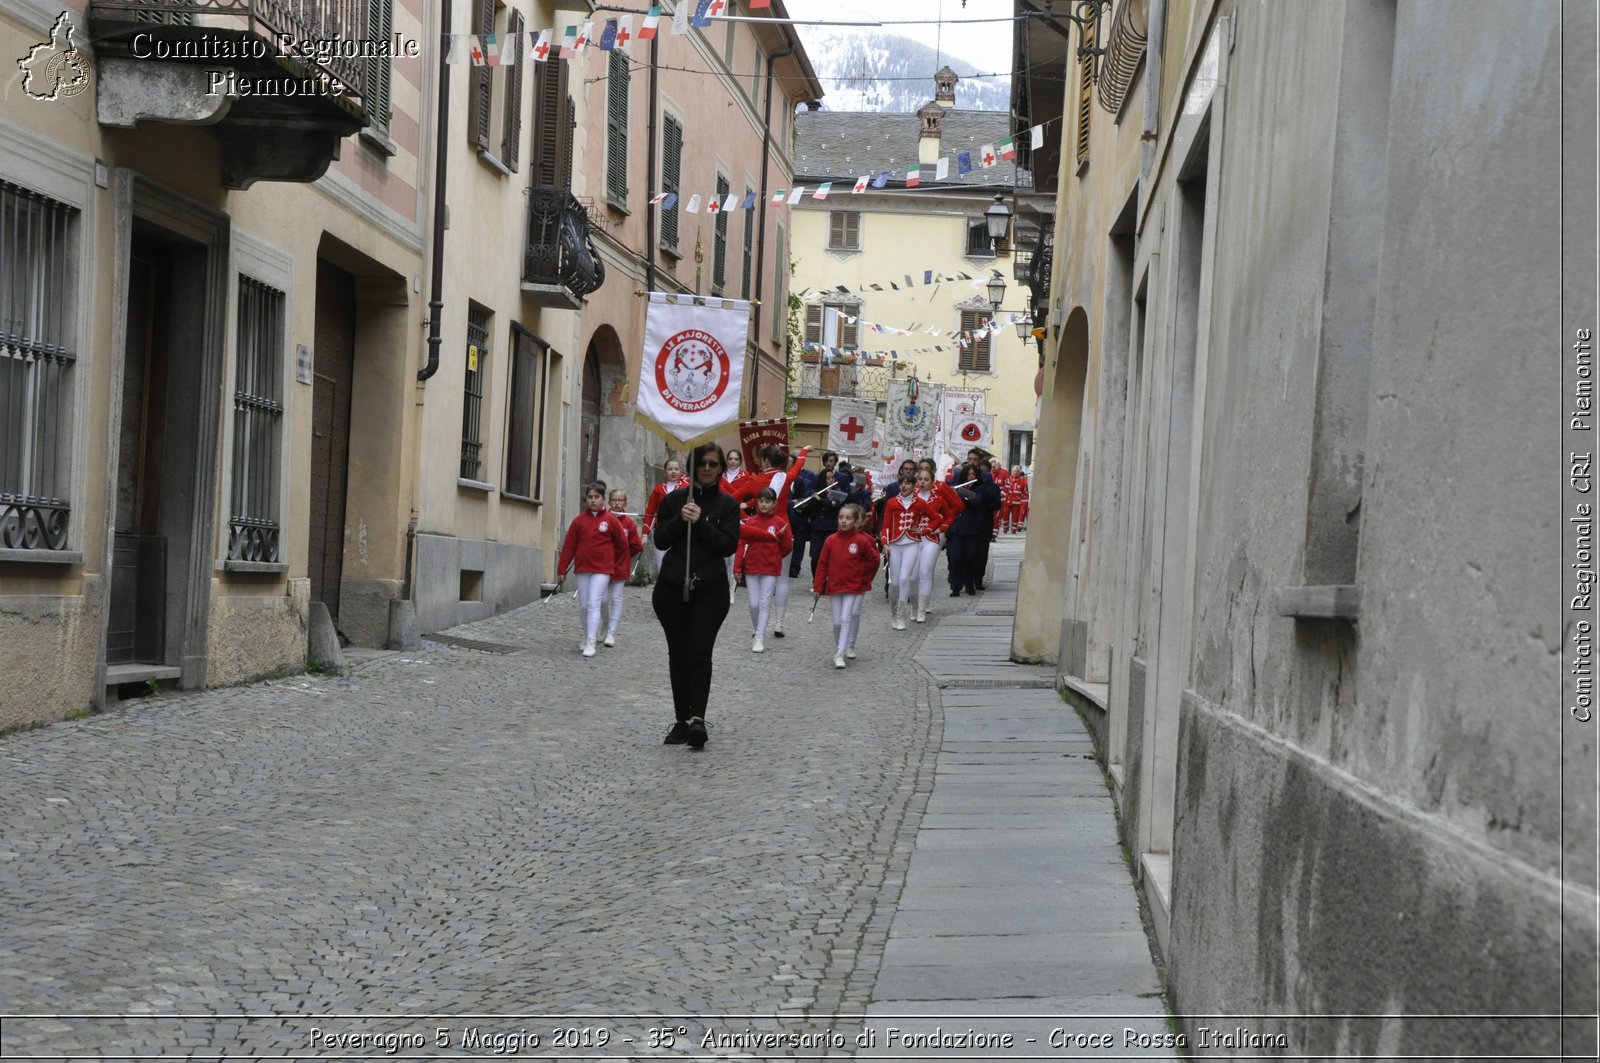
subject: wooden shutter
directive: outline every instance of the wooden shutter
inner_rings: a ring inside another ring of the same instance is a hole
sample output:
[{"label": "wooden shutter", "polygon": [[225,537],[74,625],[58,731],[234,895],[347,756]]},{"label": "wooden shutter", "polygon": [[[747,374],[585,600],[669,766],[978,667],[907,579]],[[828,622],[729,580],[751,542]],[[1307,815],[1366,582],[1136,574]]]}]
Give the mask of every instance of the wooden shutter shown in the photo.
[{"label": "wooden shutter", "polygon": [[774,311],[771,316],[773,342],[783,342],[787,348],[788,336],[787,327],[789,308],[787,289],[787,283],[789,275],[789,261],[786,256],[784,242],[784,230],[780,227],[774,227],[774,267],[772,285]]},{"label": "wooden shutter", "polygon": [[[743,230],[741,290],[741,299],[751,299],[753,256],[753,241],[757,211],[741,211]],[[744,200],[749,200],[754,194],[754,189],[746,185]]]},{"label": "wooden shutter", "polygon": [[[726,210],[719,206],[714,225],[712,280],[713,287],[719,291],[725,286],[726,278],[727,245],[728,229],[728,215]],[[725,203],[731,187],[728,177],[718,174],[716,181],[716,193],[720,203]]]},{"label": "wooden shutter", "polygon": [[[1092,96],[1094,87],[1093,74],[1094,55],[1090,52],[1079,56],[1078,115],[1078,123],[1076,149],[1076,162],[1080,167],[1087,163],[1089,155],[1089,140]],[[1082,30],[1082,48],[1092,51],[1097,45],[1097,21],[1091,21]]]},{"label": "wooden shutter", "polygon": [[[469,71],[469,102],[470,110],[468,128],[471,141],[476,147],[485,151],[490,150],[490,128],[492,108],[492,68],[485,66],[470,66]],[[475,0],[473,33],[484,35],[493,33],[495,0]]]},{"label": "wooden shutter", "polygon": [[608,68],[607,129],[607,160],[606,181],[607,197],[620,205],[626,205],[628,193],[627,181],[629,93],[631,73],[630,63],[624,51],[619,49],[611,51]]},{"label": "wooden shutter", "polygon": [[829,248],[837,250],[859,250],[859,222],[860,216],[858,212],[836,211],[830,213]]},{"label": "wooden shutter", "polygon": [[[969,338],[968,345],[959,349],[958,370],[970,372],[988,372],[991,368],[991,335],[981,339]],[[963,310],[961,314],[960,330],[964,333],[969,333],[981,327],[990,316],[977,311]]]},{"label": "wooden shutter", "polygon": [[[392,59],[388,57],[374,57],[366,60],[365,106],[374,129],[381,132],[388,131],[391,114],[391,95]],[[392,12],[393,0],[368,0],[369,39],[388,42],[392,33]]]},{"label": "wooden shutter", "polygon": [[[523,64],[519,55],[518,62],[505,69],[506,95],[500,161],[512,171],[516,171],[519,165],[522,118],[522,78]],[[508,38],[520,42],[520,35],[524,28],[524,21],[520,12],[513,10],[508,17],[506,30]]]},{"label": "wooden shutter", "polygon": [[[664,115],[663,122],[662,165],[660,191],[666,193],[678,193],[680,188],[681,160],[683,137],[682,127],[676,116]],[[679,218],[683,206],[681,201],[671,210],[663,211],[661,215],[661,245],[671,250],[677,250],[679,239]]]},{"label": "wooden shutter", "polygon": [[852,306],[846,306],[836,307],[840,315],[840,347],[855,350],[858,346],[858,323],[845,320],[845,314],[859,317],[861,310],[860,305]]},{"label": "wooden shutter", "polygon": [[822,304],[807,305],[805,314],[804,335],[804,342],[818,344],[822,342]]},{"label": "wooden shutter", "polygon": [[570,187],[572,159],[572,109],[568,95],[567,62],[553,58],[542,64],[536,64],[534,158],[532,178],[535,187]]}]

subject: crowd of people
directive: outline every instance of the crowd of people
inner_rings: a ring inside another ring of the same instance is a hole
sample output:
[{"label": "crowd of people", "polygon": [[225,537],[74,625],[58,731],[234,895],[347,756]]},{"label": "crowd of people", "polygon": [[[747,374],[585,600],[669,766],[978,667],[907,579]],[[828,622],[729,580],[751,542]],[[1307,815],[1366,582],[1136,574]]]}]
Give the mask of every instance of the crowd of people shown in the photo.
[{"label": "crowd of people", "polygon": [[584,487],[584,507],[568,527],[557,564],[557,593],[573,575],[582,624],[581,655],[593,658],[598,646],[615,647],[622,617],[624,588],[648,542],[655,562],[652,606],[666,638],[674,720],[664,742],[698,749],[706,746],[713,649],[740,586],[746,587],[751,626],[750,652],[766,653],[768,638],[783,639],[791,579],[800,578],[809,551],[813,617],[821,597],[829,597],[833,619],[833,666],[843,670],[857,655],[861,606],[881,570],[887,582],[893,631],[927,621],[938,555],[946,553],[950,597],[982,593],[990,544],[1001,534],[1026,528],[1028,481],[1020,467],[1007,471],[979,447],[941,478],[933,458],[905,459],[882,485],[831,450],[823,452],[817,472],[805,469],[810,448],[761,447],[750,470],[739,450],[707,442],[693,449],[687,472],[677,459],[667,461],[640,514],[629,513],[627,492],[597,482]]}]

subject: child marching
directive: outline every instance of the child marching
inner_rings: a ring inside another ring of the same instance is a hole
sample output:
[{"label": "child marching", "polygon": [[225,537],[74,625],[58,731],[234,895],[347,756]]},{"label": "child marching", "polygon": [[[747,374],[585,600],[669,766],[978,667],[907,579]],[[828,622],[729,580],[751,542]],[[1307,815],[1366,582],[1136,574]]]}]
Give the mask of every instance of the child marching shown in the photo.
[{"label": "child marching", "polygon": [[585,509],[574,518],[566,534],[558,562],[558,590],[569,570],[577,571],[578,593],[584,627],[581,650],[583,657],[594,657],[602,605],[620,558],[629,557],[629,544],[619,518],[607,509],[605,485],[594,483],[585,488]]},{"label": "child marching", "polygon": [[609,508],[623,529],[627,545],[625,556],[619,556],[608,585],[605,599],[606,625],[607,631],[602,645],[614,648],[623,610],[623,593],[634,564],[634,560],[643,548],[643,540],[637,527],[626,513],[628,502],[627,493],[619,488],[610,493]]},{"label": "child marching", "polygon": [[[667,494],[675,490],[689,486],[689,479],[684,476],[681,462],[676,459],[669,459],[664,466],[664,481],[654,487],[648,497],[642,520],[641,534],[644,539],[652,542],[651,537],[658,508]],[[663,551],[651,546],[656,573],[659,572]]]},{"label": "child marching", "polygon": [[777,494],[771,487],[762,489],[756,497],[757,514],[743,521],[740,528],[740,540],[734,563],[734,574],[743,576],[747,587],[753,634],[751,650],[756,653],[764,652],[764,640],[770,618],[776,588],[783,578],[785,559],[793,544],[792,532],[788,522],[777,515]]},{"label": "child marching", "polygon": [[837,531],[825,542],[814,579],[814,595],[828,594],[832,601],[836,642],[835,669],[846,668],[846,660],[857,657],[855,647],[862,601],[870,590],[879,565],[880,556],[871,536],[861,529],[865,516],[863,506],[849,502],[839,510]]},{"label": "child marching", "polygon": [[935,462],[924,458],[918,465],[916,480],[918,497],[928,505],[930,511],[926,525],[919,531],[918,562],[916,573],[916,606],[914,620],[919,623],[925,622],[927,608],[931,595],[935,568],[949,527],[966,506],[957,492],[947,484],[935,478]]},{"label": "child marching", "polygon": [[917,497],[915,473],[903,472],[899,479],[899,493],[887,499],[883,507],[879,528],[880,540],[887,554],[890,577],[892,626],[894,630],[905,630],[912,588],[916,581],[923,529],[933,524],[934,512],[931,503]]}]

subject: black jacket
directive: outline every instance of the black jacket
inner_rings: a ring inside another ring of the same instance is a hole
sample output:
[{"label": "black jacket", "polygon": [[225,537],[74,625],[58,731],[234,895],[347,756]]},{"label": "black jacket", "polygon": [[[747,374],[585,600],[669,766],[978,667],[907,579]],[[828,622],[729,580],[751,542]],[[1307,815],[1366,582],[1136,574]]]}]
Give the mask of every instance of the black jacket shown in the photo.
[{"label": "black jacket", "polygon": [[[710,487],[697,485],[668,492],[658,508],[653,534],[656,547],[665,551],[658,576],[660,582],[670,587],[683,587],[686,551],[690,556],[689,571],[694,574],[696,587],[710,580],[726,589],[726,568],[724,559],[734,554],[738,545],[740,514],[738,501],[722,491],[719,483]],[[703,513],[692,527],[681,518],[681,511],[692,492]],[[689,544],[687,552],[684,545],[687,537]]]},{"label": "black jacket", "polygon": [[[975,474],[980,483],[958,489],[966,504],[966,508],[957,516],[950,529],[951,535],[978,535],[989,536],[992,531],[993,514],[1000,508],[1000,491],[989,473],[979,471]],[[952,484],[965,482],[970,473],[958,468],[953,475]]]}]

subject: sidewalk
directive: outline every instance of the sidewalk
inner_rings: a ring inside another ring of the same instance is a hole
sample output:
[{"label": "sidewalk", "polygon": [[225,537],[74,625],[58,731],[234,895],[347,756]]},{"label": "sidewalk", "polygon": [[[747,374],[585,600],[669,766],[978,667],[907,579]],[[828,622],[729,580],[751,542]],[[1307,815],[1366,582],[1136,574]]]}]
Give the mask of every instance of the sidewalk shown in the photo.
[{"label": "sidewalk", "polygon": [[1011,1033],[1014,1046],[924,1050],[931,1057],[962,1051],[997,1056],[1177,1058],[1170,1050],[1137,1043],[1142,1034],[1159,1047],[1168,1034],[1160,984],[1116,831],[1112,802],[1082,722],[1054,690],[1053,669],[1008,662],[1023,539],[1002,539],[992,550],[993,576],[972,613],[942,617],[915,658],[939,686],[944,724],[930,793],[890,928],[867,1019],[881,1036],[890,1025],[915,1034]]}]

